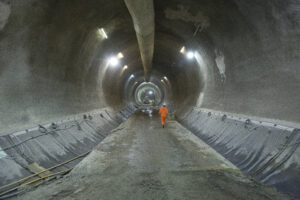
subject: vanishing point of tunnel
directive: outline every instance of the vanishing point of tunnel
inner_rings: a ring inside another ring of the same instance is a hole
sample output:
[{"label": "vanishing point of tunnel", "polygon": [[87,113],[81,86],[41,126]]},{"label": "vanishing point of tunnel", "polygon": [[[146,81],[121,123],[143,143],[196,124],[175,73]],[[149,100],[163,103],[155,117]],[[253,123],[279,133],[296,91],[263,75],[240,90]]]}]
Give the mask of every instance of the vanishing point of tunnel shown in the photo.
[{"label": "vanishing point of tunnel", "polygon": [[[191,199],[212,200],[271,200],[300,199],[300,0],[0,0],[0,199],[43,200],[63,199],[144,200],[187,200]],[[159,111],[164,104],[168,110],[165,127],[160,122]]]}]

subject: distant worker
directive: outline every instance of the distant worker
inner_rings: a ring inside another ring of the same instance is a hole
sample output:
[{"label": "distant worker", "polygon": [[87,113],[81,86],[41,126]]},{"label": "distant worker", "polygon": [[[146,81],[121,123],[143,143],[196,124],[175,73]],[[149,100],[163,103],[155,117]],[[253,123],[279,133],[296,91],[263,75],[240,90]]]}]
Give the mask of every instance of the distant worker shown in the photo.
[{"label": "distant worker", "polygon": [[168,108],[167,110],[165,103],[161,109],[160,109],[159,113],[161,116],[161,121],[163,128],[164,128],[167,115],[168,115]]}]

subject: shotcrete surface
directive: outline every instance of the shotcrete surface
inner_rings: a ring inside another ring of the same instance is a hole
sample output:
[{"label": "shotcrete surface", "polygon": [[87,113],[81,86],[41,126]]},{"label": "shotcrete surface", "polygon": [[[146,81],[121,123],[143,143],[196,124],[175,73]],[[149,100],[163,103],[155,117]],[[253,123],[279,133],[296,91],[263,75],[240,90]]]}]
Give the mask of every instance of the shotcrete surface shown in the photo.
[{"label": "shotcrete surface", "polygon": [[274,189],[256,182],[242,175],[236,167],[178,123],[174,121],[168,121],[165,129],[161,127],[158,116],[149,117],[143,114],[139,113],[131,117],[116,129],[94,149],[92,153],[74,168],[71,173],[60,179],[48,182],[15,198],[24,200],[39,199],[49,200],[54,199],[100,199],[104,200],[119,199],[179,199],[202,199],[208,200],[213,199],[232,200],[251,199],[255,200],[262,199],[284,200],[290,198],[275,191]]}]

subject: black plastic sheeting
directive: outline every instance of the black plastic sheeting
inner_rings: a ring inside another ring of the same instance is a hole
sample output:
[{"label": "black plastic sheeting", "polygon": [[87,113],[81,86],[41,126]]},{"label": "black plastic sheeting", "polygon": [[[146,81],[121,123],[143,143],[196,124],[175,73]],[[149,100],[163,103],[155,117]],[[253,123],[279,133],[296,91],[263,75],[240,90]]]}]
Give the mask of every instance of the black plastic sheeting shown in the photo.
[{"label": "black plastic sheeting", "polygon": [[223,115],[201,110],[196,108],[182,118],[178,119],[180,123],[230,161],[240,169],[243,173],[252,177],[266,184],[274,186],[279,191],[289,194],[295,198],[300,198],[300,148],[298,148],[300,144],[300,130],[283,126],[260,121],[256,121],[249,119],[244,119],[234,116]]},{"label": "black plastic sheeting", "polygon": [[[90,113],[83,114],[75,116],[71,119],[59,122],[33,128],[29,130],[14,133],[6,135],[0,136],[0,186],[2,186],[21,179],[33,174],[27,169],[27,166],[35,162],[46,169],[71,159],[89,151],[105,138],[109,134],[111,130],[115,129],[121,123],[127,119],[137,109],[133,106],[129,106],[117,113],[107,108]],[[68,169],[74,166],[84,158],[81,158],[54,169],[52,172],[57,172]]]}]

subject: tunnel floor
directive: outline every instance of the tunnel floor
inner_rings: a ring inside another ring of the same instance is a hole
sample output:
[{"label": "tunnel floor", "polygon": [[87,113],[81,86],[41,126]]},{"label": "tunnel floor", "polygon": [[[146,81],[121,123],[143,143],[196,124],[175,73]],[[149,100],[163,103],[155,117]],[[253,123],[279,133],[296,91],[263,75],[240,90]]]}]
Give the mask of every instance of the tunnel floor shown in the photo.
[{"label": "tunnel floor", "polygon": [[205,200],[216,199],[229,200],[240,199],[289,199],[288,197],[277,192],[274,189],[256,182],[246,177],[233,165],[194,135],[175,121],[167,121],[166,128],[162,129],[158,116],[149,117],[141,113],[132,116],[115,130],[93,150],[93,152],[74,168],[71,173],[57,180],[47,182],[36,188],[32,188],[26,193],[13,199],[43,199],[47,200],[54,199],[131,199],[175,199],[201,199]]}]

